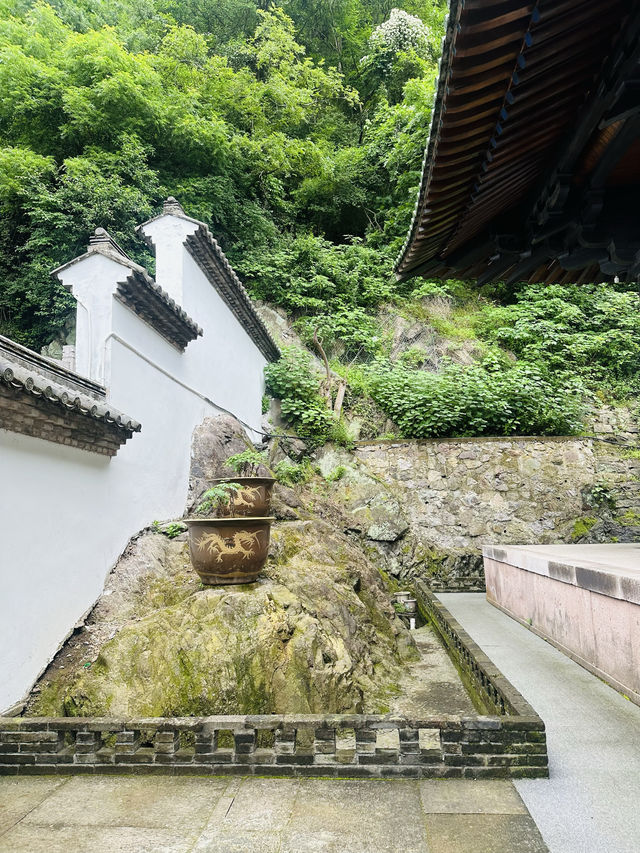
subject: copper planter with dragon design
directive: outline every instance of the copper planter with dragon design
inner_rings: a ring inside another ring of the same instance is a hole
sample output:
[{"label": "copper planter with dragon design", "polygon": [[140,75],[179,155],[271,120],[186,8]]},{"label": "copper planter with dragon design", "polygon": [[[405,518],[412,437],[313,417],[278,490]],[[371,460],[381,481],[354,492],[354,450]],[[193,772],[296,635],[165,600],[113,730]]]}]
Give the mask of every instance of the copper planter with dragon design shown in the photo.
[{"label": "copper planter with dragon design", "polygon": [[275,479],[266,477],[232,477],[213,481],[213,485],[233,482],[238,484],[242,487],[231,497],[228,505],[218,507],[216,513],[218,517],[232,517],[245,516],[256,517],[269,515],[271,500],[271,496]]},{"label": "copper planter with dragon design", "polygon": [[254,582],[265,564],[268,556],[271,522],[275,519],[268,517],[235,517],[231,518],[185,519],[189,532],[190,557],[195,570],[205,585],[242,584]]}]

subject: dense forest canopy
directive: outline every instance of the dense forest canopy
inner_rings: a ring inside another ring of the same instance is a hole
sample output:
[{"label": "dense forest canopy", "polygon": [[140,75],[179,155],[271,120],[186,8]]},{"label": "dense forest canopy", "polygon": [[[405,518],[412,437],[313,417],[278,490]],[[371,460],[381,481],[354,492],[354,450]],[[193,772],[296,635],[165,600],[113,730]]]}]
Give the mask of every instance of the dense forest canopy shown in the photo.
[{"label": "dense forest canopy", "polygon": [[[105,226],[135,260],[153,269],[153,259],[134,233],[135,225],[157,212],[164,197],[175,195],[189,214],[209,224],[254,297],[284,308],[307,343],[318,329],[335,370],[347,382],[346,408],[377,435],[389,417],[403,434],[416,436],[524,432],[573,432],[581,428],[586,400],[636,398],[640,365],[640,301],[637,288],[614,284],[565,287],[478,288],[461,282],[395,281],[391,268],[410,224],[429,125],[446,5],[442,0],[283,0],[278,4],[249,0],[0,0],[0,332],[37,349],[68,332],[74,301],[48,274],[52,268],[83,252],[94,227]],[[289,424],[315,442],[340,435],[341,423],[331,412],[306,354],[297,349],[269,370],[268,389],[279,398]],[[394,328],[416,321],[433,330],[437,357],[419,346],[392,353]]]},{"label": "dense forest canopy", "polygon": [[353,290],[346,303],[376,304],[392,287],[391,260],[408,225],[428,123],[444,8],[431,0],[413,0],[402,13],[383,0],[288,0],[279,8],[246,0],[54,0],[50,3],[0,0],[0,281],[0,329],[35,348],[47,342],[63,324],[70,301],[48,277],[49,269],[79,253],[96,225],[105,226],[136,259],[150,264],[143,245],[134,243],[132,227],[152,213],[166,195],[175,195],[190,214],[208,222],[255,293],[291,307],[331,309],[345,287]]}]

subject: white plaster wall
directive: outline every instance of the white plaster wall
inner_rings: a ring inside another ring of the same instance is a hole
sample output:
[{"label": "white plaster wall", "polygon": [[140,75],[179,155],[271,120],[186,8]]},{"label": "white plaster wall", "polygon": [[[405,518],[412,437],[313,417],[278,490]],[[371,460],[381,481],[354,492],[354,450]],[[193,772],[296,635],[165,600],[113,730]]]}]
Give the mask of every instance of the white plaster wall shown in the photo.
[{"label": "white plaster wall", "polygon": [[110,370],[108,355],[104,343],[111,331],[113,296],[118,281],[125,279],[130,270],[125,266],[99,253],[94,253],[71,269],[69,277],[77,303],[76,320],[76,372],[101,384],[109,380]]},{"label": "white plaster wall", "polygon": [[[90,312],[97,311],[98,322],[90,323],[86,308],[78,307],[80,364],[87,365],[87,373],[105,373],[113,406],[142,423],[142,431],[127,442],[113,459],[0,430],[0,711],[21,699],[79,619],[91,608],[100,594],[106,577],[132,535],[156,519],[178,518],[184,511],[188,486],[191,435],[197,423],[220,411],[203,397],[230,411],[250,426],[260,427],[263,371],[266,361],[188,253],[183,252],[183,308],[203,328],[204,334],[181,352],[112,296],[115,263],[108,259],[88,258],[69,272]],[[126,277],[126,269],[115,269],[116,279]]]}]

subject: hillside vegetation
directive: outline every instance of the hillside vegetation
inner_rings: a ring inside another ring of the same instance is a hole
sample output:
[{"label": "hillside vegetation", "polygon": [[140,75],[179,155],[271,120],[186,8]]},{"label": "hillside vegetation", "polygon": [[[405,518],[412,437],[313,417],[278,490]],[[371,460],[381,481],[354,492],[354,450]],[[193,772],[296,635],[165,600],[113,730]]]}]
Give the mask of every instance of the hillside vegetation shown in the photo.
[{"label": "hillside vegetation", "polygon": [[318,334],[333,370],[330,384],[318,374],[304,348],[285,351],[283,363],[269,368],[268,388],[281,402],[286,424],[313,444],[350,437],[343,418],[359,420],[363,436],[394,432],[411,436],[575,432],[582,428],[585,410],[594,395],[609,400],[635,398],[640,360],[640,300],[637,291],[622,285],[477,290],[465,283],[417,281],[397,285],[391,269],[409,226],[429,123],[445,9],[441,0],[407,0],[399,10],[384,0],[282,0],[280,7],[250,0],[53,0],[0,0],[0,332],[37,349],[69,334],[73,299],[48,277],[50,269],[83,251],[92,228],[104,225],[135,260],[153,269],[153,259],[134,235],[134,226],[156,212],[166,195],[175,195],[190,215],[208,222],[254,297],[283,309],[308,348]]}]

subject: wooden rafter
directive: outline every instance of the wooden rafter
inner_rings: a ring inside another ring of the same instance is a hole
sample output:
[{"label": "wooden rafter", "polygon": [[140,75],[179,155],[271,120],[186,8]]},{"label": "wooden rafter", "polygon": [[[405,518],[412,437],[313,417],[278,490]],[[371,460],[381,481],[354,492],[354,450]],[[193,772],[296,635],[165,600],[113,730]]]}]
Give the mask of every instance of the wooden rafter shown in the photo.
[{"label": "wooden rafter", "polygon": [[[422,274],[455,276],[471,270],[484,281],[498,276],[581,281],[593,276],[631,275],[640,263],[640,225],[636,237],[607,216],[609,191],[626,187],[623,163],[630,180],[640,181],[640,168],[634,167],[631,153],[640,149],[640,0],[560,0],[477,2],[452,1],[421,187],[410,233],[395,268],[400,279]],[[495,233],[510,231],[519,251],[496,251]],[[579,246],[594,249],[580,255]]]}]

